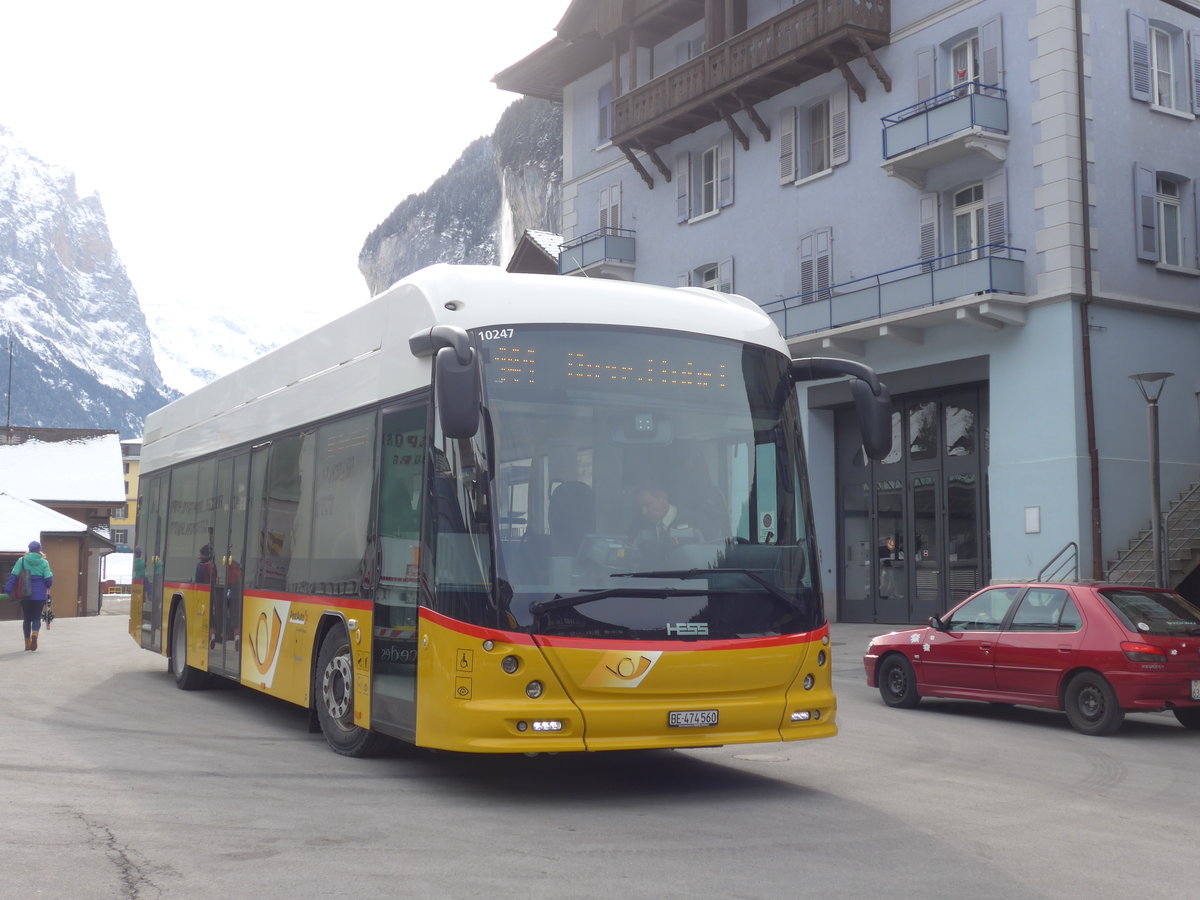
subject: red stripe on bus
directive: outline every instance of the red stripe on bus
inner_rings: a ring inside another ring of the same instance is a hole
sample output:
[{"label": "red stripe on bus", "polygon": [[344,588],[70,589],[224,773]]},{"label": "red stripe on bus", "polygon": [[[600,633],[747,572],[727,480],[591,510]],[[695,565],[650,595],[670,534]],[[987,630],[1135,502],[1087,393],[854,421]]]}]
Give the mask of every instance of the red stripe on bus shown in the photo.
[{"label": "red stripe on bus", "polygon": [[828,623],[811,632],[753,638],[698,641],[642,641],[583,638],[537,635],[491,629],[468,624],[451,618],[424,607],[419,608],[420,617],[440,626],[465,635],[482,639],[502,640],[511,643],[543,646],[561,649],[567,648],[620,650],[625,649],[643,649],[673,651],[748,649],[785,646],[818,642],[829,637]]},{"label": "red stripe on bus", "polygon": [[420,618],[438,626],[472,637],[484,640],[488,639],[515,644],[534,646],[533,637],[524,633],[507,631],[468,624],[433,611],[425,607],[420,607],[419,612]]}]

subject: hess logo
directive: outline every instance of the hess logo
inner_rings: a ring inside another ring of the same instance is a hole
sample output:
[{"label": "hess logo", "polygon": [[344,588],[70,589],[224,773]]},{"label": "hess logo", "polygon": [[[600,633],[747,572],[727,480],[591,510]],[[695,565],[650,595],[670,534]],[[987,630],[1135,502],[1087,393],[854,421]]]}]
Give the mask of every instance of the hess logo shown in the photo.
[{"label": "hess logo", "polygon": [[586,687],[615,688],[636,688],[653,669],[661,655],[662,651],[612,651],[602,655],[598,663],[582,684]]}]

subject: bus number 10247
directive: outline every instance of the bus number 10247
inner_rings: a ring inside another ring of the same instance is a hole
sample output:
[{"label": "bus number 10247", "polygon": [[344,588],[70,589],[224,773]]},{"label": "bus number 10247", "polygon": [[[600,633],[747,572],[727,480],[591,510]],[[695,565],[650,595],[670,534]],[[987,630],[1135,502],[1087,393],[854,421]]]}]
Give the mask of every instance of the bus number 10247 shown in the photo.
[{"label": "bus number 10247", "polygon": [[506,339],[512,338],[515,334],[515,329],[511,328],[499,328],[497,329],[488,329],[482,330],[481,335],[484,341],[488,341]]}]

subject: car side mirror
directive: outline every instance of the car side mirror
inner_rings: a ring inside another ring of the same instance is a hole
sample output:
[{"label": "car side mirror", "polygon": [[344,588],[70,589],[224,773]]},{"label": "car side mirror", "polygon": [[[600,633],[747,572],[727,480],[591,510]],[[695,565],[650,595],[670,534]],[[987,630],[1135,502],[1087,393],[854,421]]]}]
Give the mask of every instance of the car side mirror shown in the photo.
[{"label": "car side mirror", "polygon": [[928,621],[929,625],[938,631],[945,631],[946,629],[945,625],[939,616],[931,616]]}]

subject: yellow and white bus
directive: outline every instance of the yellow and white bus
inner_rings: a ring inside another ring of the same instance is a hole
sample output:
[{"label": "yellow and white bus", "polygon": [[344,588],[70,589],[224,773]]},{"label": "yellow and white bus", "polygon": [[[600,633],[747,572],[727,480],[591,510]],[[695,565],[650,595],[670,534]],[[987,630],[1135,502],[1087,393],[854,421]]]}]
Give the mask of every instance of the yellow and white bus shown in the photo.
[{"label": "yellow and white bus", "polygon": [[146,417],[137,529],[146,563],[136,573],[129,632],[141,646],[164,654],[180,688],[195,689],[220,676],[306,708],[336,752],[365,756],[387,737],[451,751],[524,753],[700,746],[827,737],[836,733],[828,625],[823,607],[794,383],[849,374],[871,455],[884,455],[891,439],[888,391],[865,366],[842,360],[792,360],[772,320],[748,299],[694,288],[673,288],[442,265],[420,271],[331,323]]}]

